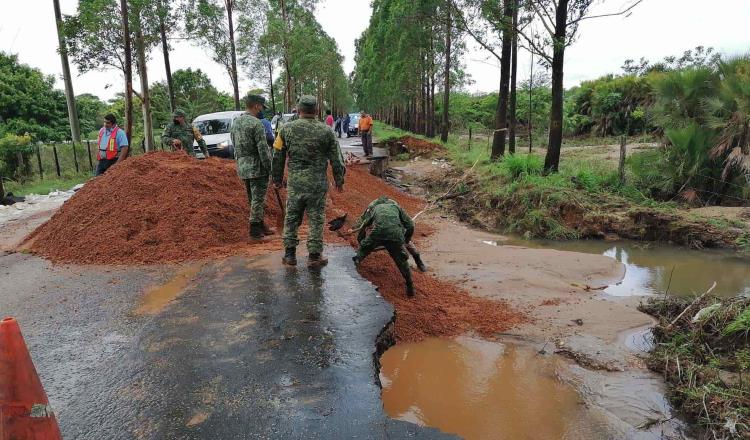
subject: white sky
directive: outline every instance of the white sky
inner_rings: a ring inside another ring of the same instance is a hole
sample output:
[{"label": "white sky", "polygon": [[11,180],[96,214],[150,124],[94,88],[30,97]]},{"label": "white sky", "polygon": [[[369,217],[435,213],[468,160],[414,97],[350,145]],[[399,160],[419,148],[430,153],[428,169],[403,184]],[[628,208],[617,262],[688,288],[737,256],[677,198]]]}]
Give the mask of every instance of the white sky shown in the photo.
[{"label": "white sky", "polygon": [[[747,30],[750,19],[750,0],[714,0],[709,4],[704,0],[645,0],[627,17],[603,18],[582,22],[579,40],[566,52],[566,86],[609,73],[617,73],[626,58],[658,60],[668,55],[677,55],[698,45],[711,46],[724,53],[735,54],[750,52],[750,34]],[[21,61],[50,74],[60,75],[61,69],[59,60],[52,0],[0,0],[3,4],[0,20],[0,50],[18,54]],[[326,31],[336,40],[345,59],[345,70],[348,74],[354,67],[354,42],[367,26],[370,14],[370,0],[321,0],[316,16]],[[219,89],[231,93],[231,85],[224,70],[205,56],[202,50],[183,41],[174,45],[171,60],[173,70],[190,67],[203,69]],[[471,91],[494,91],[499,83],[499,69],[493,66],[496,61],[467,39],[470,49],[464,61],[474,83],[466,87]],[[74,79],[75,94],[88,92],[107,100],[122,87],[118,72],[90,72]],[[152,82],[164,79],[165,75],[160,49],[153,52],[149,68],[149,78]],[[594,14],[616,11],[633,0],[608,0],[595,7]],[[528,77],[529,61],[528,54],[522,52],[519,59],[519,77]],[[60,0],[63,14],[75,13],[77,0]],[[250,72],[241,72],[241,93],[251,87]]]}]

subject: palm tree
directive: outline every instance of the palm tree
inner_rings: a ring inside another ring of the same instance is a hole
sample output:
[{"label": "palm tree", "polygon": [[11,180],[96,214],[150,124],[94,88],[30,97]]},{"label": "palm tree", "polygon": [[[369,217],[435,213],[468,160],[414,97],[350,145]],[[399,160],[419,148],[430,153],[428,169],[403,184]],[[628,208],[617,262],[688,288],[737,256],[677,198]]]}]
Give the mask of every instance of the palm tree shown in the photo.
[{"label": "palm tree", "polygon": [[709,126],[719,131],[718,139],[710,154],[714,158],[724,160],[724,167],[722,173],[722,180],[726,182],[730,180],[732,172],[736,170],[746,173],[750,173],[750,57],[746,56],[719,62],[719,71],[722,81],[717,96],[706,100],[705,104]]}]

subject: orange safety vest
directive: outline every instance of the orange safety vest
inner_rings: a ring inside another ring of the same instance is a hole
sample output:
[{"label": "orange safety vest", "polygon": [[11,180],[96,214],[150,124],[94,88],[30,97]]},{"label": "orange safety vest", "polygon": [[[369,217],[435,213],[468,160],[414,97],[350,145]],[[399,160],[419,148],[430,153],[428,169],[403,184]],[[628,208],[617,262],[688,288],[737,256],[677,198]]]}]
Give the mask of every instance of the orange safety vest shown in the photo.
[{"label": "orange safety vest", "polygon": [[[106,160],[112,160],[117,158],[118,152],[118,148],[116,138],[119,127],[115,126],[111,133],[107,143],[106,152]],[[102,160],[101,141],[105,131],[105,127],[102,127],[99,132],[97,146],[98,149],[97,160]]]}]

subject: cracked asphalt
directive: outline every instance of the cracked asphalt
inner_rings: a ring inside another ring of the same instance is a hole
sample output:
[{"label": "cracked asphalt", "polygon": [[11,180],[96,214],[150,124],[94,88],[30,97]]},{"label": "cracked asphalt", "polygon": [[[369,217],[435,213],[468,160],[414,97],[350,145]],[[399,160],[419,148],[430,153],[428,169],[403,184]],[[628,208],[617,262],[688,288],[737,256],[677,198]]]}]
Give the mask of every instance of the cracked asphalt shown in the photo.
[{"label": "cracked asphalt", "polygon": [[376,372],[375,343],[377,336],[393,317],[393,307],[380,297],[372,284],[360,277],[349,262],[353,251],[345,247],[328,247],[329,266],[318,272],[307,270],[304,257],[296,269],[284,268],[277,254],[254,259],[237,258],[204,263],[197,276],[178,297],[156,315],[140,316],[135,312],[144,291],[169,281],[181,267],[122,268],[87,266],[54,266],[38,257],[17,253],[0,256],[0,314],[17,317],[37,368],[66,439],[214,439],[453,438],[434,430],[390,419],[383,412]]}]

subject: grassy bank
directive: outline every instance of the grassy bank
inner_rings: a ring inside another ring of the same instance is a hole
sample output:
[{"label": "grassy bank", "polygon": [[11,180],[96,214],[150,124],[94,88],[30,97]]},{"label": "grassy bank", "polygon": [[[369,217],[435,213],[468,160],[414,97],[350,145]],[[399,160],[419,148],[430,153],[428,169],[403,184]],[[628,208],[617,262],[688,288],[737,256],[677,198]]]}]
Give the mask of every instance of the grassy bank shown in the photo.
[{"label": "grassy bank", "polygon": [[[586,142],[579,138],[571,145],[563,148],[559,174],[546,175],[542,174],[545,149],[534,149],[532,153],[509,155],[499,162],[491,162],[486,140],[469,144],[468,137],[451,136],[440,154],[454,166],[447,174],[439,173],[425,180],[426,186],[438,193],[454,185],[454,193],[462,194],[449,202],[454,210],[463,220],[488,229],[512,232],[531,238],[561,239],[618,237],[636,239],[667,241],[694,247],[745,247],[750,240],[750,226],[746,220],[717,210],[707,213],[701,210],[689,210],[674,201],[658,201],[643,193],[638,184],[649,164],[646,158],[655,151],[655,145],[649,143],[629,145],[625,179],[621,182],[618,171],[619,149],[616,140],[596,139]],[[376,122],[374,135],[382,142],[414,135]],[[586,145],[600,143],[605,145]]]},{"label": "grassy bank", "polygon": [[76,185],[84,182],[92,176],[84,174],[75,175],[65,176],[61,178],[47,179],[37,179],[25,182],[6,181],[4,185],[6,192],[12,193],[17,196],[23,196],[33,194],[45,195],[56,190],[68,190]]},{"label": "grassy bank", "polygon": [[649,354],[648,363],[650,368],[662,374],[670,386],[669,397],[675,407],[702,430],[695,437],[702,438],[750,438],[750,344],[748,338],[750,334],[750,299],[740,297],[728,299],[706,296],[691,305],[692,299],[672,298],[651,299],[639,309],[658,318],[659,323],[654,329],[655,349]]}]

